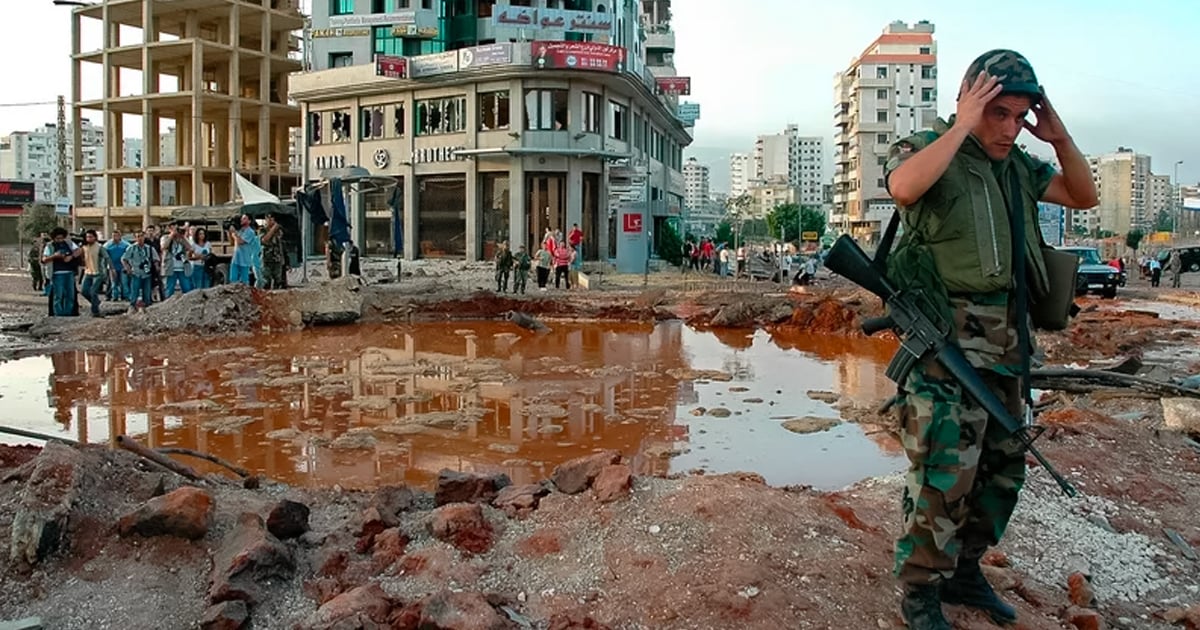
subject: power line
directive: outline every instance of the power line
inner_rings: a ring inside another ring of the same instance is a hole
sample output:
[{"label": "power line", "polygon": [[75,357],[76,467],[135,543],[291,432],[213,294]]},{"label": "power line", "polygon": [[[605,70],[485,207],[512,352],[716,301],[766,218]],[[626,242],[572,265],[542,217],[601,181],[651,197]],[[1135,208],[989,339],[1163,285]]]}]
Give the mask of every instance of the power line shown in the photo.
[{"label": "power line", "polygon": [[6,108],[13,107],[22,107],[45,106],[53,106],[57,104],[57,101],[46,101],[44,102],[32,102],[0,103],[0,107]]}]

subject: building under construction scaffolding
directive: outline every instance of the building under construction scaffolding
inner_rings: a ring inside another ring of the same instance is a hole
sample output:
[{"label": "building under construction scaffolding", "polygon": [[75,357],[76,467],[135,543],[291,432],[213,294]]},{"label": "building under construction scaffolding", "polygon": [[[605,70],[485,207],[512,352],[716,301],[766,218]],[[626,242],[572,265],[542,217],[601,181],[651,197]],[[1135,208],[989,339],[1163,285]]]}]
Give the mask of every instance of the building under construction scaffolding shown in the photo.
[{"label": "building under construction scaffolding", "polygon": [[[233,173],[240,173],[264,188],[286,197],[298,181],[289,168],[290,131],[300,125],[299,110],[288,104],[286,75],[302,68],[297,31],[304,26],[298,0],[104,0],[72,11],[72,117],[74,133],[79,135],[83,118],[101,121],[108,139],[100,171],[75,170],[75,182],[98,177],[104,187],[104,206],[81,203],[79,184],[75,186],[75,223],[108,231],[112,226],[135,227],[169,217],[174,207],[225,203],[234,199]],[[81,78],[89,64],[102,70],[103,84],[99,98],[84,98]],[[102,34],[99,49],[81,51],[81,33],[98,26]],[[140,135],[143,151],[125,152],[122,138]],[[159,143],[158,136],[174,127],[175,143]],[[140,129],[126,129],[126,117],[140,117]],[[79,137],[74,138],[75,164],[82,164]],[[126,188],[140,187],[141,195],[126,195]],[[121,80],[140,73],[140,83]],[[139,199],[140,205],[124,205],[126,199]]]}]

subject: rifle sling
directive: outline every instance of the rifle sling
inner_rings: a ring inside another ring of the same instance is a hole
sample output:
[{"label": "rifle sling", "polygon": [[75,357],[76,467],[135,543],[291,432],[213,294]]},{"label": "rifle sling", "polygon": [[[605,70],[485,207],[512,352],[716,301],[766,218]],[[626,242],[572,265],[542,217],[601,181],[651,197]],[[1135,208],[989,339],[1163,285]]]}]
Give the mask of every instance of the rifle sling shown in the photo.
[{"label": "rifle sling", "polygon": [[1028,323],[1029,303],[1025,222],[1026,220],[1021,185],[1014,166],[1009,171],[1010,191],[1008,205],[1012,235],[1013,261],[1013,273],[1015,285],[1015,325],[1018,335],[1019,369],[1018,375],[1021,398],[1024,402],[1027,410],[1032,408],[1032,395],[1030,382],[1031,346],[1030,332]]}]

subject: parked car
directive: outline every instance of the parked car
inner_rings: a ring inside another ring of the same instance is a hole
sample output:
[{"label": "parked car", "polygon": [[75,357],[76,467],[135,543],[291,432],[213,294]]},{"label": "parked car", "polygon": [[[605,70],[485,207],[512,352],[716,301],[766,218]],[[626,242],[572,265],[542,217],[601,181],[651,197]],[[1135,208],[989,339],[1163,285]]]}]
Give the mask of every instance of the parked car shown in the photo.
[{"label": "parked car", "polygon": [[[1182,247],[1180,248],[1173,248],[1179,250],[1183,272],[1195,272],[1200,271],[1200,247]],[[1157,258],[1164,267],[1169,259],[1172,249],[1160,251]]]},{"label": "parked car", "polygon": [[1102,261],[1096,248],[1067,246],[1057,249],[1075,254],[1080,260],[1076,290],[1077,295],[1083,295],[1092,292],[1101,294],[1105,298],[1115,298],[1120,281],[1120,270]]}]

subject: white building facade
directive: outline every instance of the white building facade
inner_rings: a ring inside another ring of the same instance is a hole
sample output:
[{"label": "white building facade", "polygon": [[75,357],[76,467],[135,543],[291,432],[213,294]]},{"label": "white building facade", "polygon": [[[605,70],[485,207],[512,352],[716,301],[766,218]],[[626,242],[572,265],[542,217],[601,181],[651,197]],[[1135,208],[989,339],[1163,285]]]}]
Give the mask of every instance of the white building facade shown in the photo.
[{"label": "white building facade", "polygon": [[911,25],[895,21],[834,79],[834,103],[835,133],[833,206],[830,219],[835,229],[865,242],[877,240],[894,206],[885,187],[883,171],[889,146],[899,139],[931,126],[937,115],[937,50],[932,22],[922,21]]},{"label": "white building facade", "polygon": [[750,155],[745,153],[732,153],[729,158],[730,188],[729,197],[735,198],[747,193],[751,183],[755,178],[753,162]]},{"label": "white building facade", "polygon": [[[47,124],[32,131],[14,132],[4,139],[3,143],[7,148],[0,157],[0,172],[4,172],[6,178],[32,182],[35,186],[35,198],[38,202],[54,203],[58,197],[57,184],[59,178],[57,136],[56,124]],[[66,132],[67,188],[64,196],[75,199],[75,179],[70,174],[75,170],[97,170],[103,168],[105,131],[84,118],[81,128],[82,147],[80,153],[82,162],[79,168],[72,162],[76,154],[73,143],[75,136],[69,126]],[[99,185],[99,178],[84,178],[80,183],[80,197],[87,205],[101,205],[105,203],[103,187]]]}]

